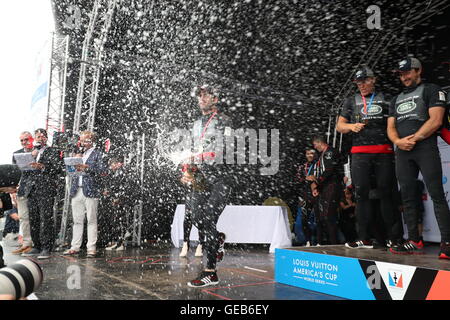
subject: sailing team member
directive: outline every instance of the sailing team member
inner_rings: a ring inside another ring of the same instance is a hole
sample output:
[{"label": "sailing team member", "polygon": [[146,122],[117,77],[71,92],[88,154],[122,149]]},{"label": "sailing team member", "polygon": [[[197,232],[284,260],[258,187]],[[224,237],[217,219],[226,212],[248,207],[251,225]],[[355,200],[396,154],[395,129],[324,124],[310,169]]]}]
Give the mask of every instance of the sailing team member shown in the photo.
[{"label": "sailing team member", "polygon": [[425,184],[433,202],[434,211],[441,235],[439,258],[444,259],[450,259],[450,213],[443,187],[442,165],[437,142],[437,132],[442,124],[446,106],[446,95],[439,86],[429,83],[424,83],[421,78],[423,69],[420,61],[416,58],[408,57],[400,62],[397,72],[404,88],[391,102],[388,123],[388,135],[390,139],[397,147],[395,152],[396,156],[396,166],[404,207],[404,218],[407,224],[409,240],[403,244],[392,247],[390,251],[395,254],[422,254],[424,245],[419,236],[417,219],[418,215],[415,187],[415,182],[420,171],[424,179]]},{"label": "sailing team member", "polygon": [[332,245],[338,243],[337,236],[337,212],[339,204],[339,200],[342,192],[343,170],[340,159],[340,155],[338,151],[327,144],[326,140],[322,137],[313,137],[313,146],[320,154],[319,159],[317,164],[318,172],[317,176],[311,175],[305,179],[311,182],[312,195],[317,198],[317,210],[316,214],[317,230],[317,236],[318,244],[325,244],[325,242]]},{"label": "sailing team member", "polygon": [[206,267],[197,278],[187,283],[191,287],[204,287],[219,284],[216,268],[216,263],[222,260],[224,251],[225,234],[219,233],[216,227],[218,220],[226,205],[232,188],[232,178],[228,171],[228,167],[225,161],[220,161],[219,157],[223,156],[223,144],[219,143],[221,137],[223,142],[226,136],[231,135],[231,118],[220,112],[217,106],[219,100],[217,90],[208,86],[201,86],[196,89],[199,107],[202,114],[201,118],[194,122],[192,134],[193,138],[195,158],[189,163],[185,164],[183,176],[181,182],[191,187],[186,200],[186,210],[191,217],[193,224],[198,228],[199,232],[205,238],[200,240],[204,245],[207,261]]},{"label": "sailing team member", "polygon": [[311,176],[317,176],[317,161],[316,150],[312,148],[307,148],[305,152],[305,156],[307,161],[299,167],[296,175],[299,182],[302,183],[301,192],[302,203],[300,204],[302,209],[301,214],[302,229],[305,239],[306,245],[308,246],[314,243],[316,239],[315,228],[315,223],[314,210],[316,206],[316,198],[312,194],[311,185],[311,181],[306,180],[306,177]]},{"label": "sailing team member", "polygon": [[341,113],[338,119],[337,131],[344,134],[352,133],[351,164],[351,175],[354,186],[357,205],[356,210],[359,240],[344,244],[349,248],[373,248],[373,243],[370,238],[369,228],[375,213],[372,209],[372,201],[369,197],[372,176],[375,177],[376,187],[380,200],[380,207],[387,239],[387,245],[391,246],[403,236],[394,231],[394,222],[401,217],[396,217],[392,195],[395,187],[394,152],[392,144],[387,135],[387,120],[389,113],[389,102],[384,93],[376,90],[375,86],[377,79],[373,71],[366,66],[357,71],[353,79],[358,89],[358,93],[346,99]]}]

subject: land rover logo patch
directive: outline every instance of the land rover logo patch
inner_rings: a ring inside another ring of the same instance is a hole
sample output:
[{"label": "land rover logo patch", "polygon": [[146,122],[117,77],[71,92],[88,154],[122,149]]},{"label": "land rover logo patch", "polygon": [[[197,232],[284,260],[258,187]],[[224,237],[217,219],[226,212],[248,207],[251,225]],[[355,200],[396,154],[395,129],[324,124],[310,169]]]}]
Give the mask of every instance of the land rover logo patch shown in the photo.
[{"label": "land rover logo patch", "polygon": [[[368,110],[367,114],[368,116],[372,116],[376,115],[381,114],[383,110],[381,106],[377,105],[372,105]],[[364,112],[364,108],[362,108],[361,111],[362,114],[366,114]]]},{"label": "land rover logo patch", "polygon": [[400,114],[405,114],[410,112],[415,109],[416,109],[417,105],[416,103],[412,101],[408,101],[408,102],[403,103],[399,105],[398,105],[397,109],[397,113]]}]

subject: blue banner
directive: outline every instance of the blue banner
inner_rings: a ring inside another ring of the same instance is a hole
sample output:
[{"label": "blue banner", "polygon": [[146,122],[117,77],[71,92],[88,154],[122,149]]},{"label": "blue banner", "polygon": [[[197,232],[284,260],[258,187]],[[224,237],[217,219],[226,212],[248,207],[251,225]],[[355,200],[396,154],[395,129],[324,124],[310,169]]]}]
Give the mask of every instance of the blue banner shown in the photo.
[{"label": "blue banner", "polygon": [[34,104],[41,99],[45,97],[46,97],[47,94],[48,80],[40,85],[33,95],[31,104],[31,108],[33,108]]},{"label": "blue banner", "polygon": [[367,279],[361,267],[358,259],[352,258],[334,256],[295,250],[280,249],[276,249],[275,254],[275,279],[277,282],[327,294],[350,299],[367,300],[376,300],[367,283]]}]

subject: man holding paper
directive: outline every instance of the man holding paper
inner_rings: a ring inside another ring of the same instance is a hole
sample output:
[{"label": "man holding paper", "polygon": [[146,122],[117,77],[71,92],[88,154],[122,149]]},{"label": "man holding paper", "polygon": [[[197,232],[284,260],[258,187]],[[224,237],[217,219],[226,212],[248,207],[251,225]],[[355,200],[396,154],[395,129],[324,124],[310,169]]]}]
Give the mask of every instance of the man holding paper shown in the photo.
[{"label": "man holding paper", "polygon": [[87,227],[88,236],[87,249],[87,257],[92,258],[96,256],[96,244],[98,236],[97,219],[97,213],[100,194],[101,181],[102,175],[106,175],[107,169],[103,161],[101,151],[94,147],[95,133],[88,131],[83,131],[80,136],[80,141],[83,153],[79,155],[83,161],[79,164],[74,164],[77,171],[82,174],[74,176],[71,189],[73,220],[73,236],[70,249],[64,252],[64,255],[75,255],[79,253],[83,238],[84,218],[86,213],[88,226]]},{"label": "man holding paper", "polygon": [[[27,253],[32,250],[32,244],[29,219],[28,198],[31,188],[31,171],[27,170],[22,172],[22,173],[17,192],[17,208],[19,217],[20,228],[22,235],[23,239],[22,246],[18,249],[12,252],[12,254],[18,254]],[[31,132],[25,131],[20,134],[19,140],[23,148],[14,152],[12,162],[17,165],[16,157],[23,154],[27,153],[31,153],[33,149],[33,138]]]},{"label": "man holding paper", "polygon": [[36,161],[29,164],[35,170],[31,171],[31,187],[28,198],[30,226],[31,226],[31,235],[34,247],[30,252],[21,254],[25,256],[37,255],[37,259],[46,259],[50,258],[50,252],[52,251],[55,239],[55,234],[53,214],[53,208],[59,182],[63,175],[64,166],[58,150],[47,145],[47,130],[38,128],[35,132],[35,137],[34,150],[31,152]]}]

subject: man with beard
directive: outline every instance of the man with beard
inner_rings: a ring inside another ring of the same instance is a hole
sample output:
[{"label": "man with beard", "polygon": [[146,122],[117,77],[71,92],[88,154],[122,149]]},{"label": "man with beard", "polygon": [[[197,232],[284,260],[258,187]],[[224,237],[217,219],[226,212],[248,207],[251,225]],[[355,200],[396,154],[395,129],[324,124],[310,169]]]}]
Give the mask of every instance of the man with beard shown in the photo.
[{"label": "man with beard", "polygon": [[418,210],[416,198],[416,180],[420,171],[424,179],[425,184],[433,202],[434,211],[441,235],[439,258],[444,259],[450,259],[450,213],[443,187],[442,165],[437,142],[437,132],[442,124],[446,106],[446,96],[439,86],[429,83],[424,83],[421,78],[423,68],[420,61],[414,57],[409,57],[399,62],[398,75],[405,89],[391,101],[390,114],[388,121],[388,135],[391,141],[397,146],[396,153],[396,169],[401,191],[404,208],[404,217],[408,230],[409,240],[403,244],[392,247],[390,251],[395,254],[423,254],[423,243],[420,239],[418,228]]},{"label": "man with beard", "polygon": [[216,224],[227,203],[231,190],[232,178],[228,173],[227,165],[223,163],[223,143],[219,142],[231,134],[231,119],[226,115],[220,112],[217,106],[219,100],[217,90],[208,86],[201,86],[196,89],[199,107],[202,114],[200,118],[194,122],[192,134],[194,147],[194,156],[183,167],[184,174],[180,181],[191,188],[186,200],[186,214],[190,215],[192,222],[198,229],[205,239],[199,239],[204,245],[207,261],[206,267],[197,278],[187,283],[191,287],[202,287],[219,284],[219,280],[216,270],[216,262],[223,260],[225,235],[217,231]]}]

